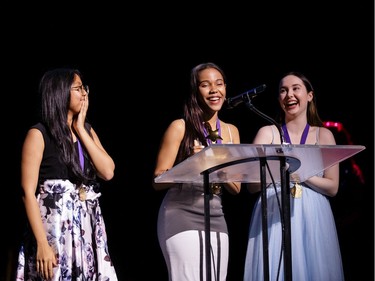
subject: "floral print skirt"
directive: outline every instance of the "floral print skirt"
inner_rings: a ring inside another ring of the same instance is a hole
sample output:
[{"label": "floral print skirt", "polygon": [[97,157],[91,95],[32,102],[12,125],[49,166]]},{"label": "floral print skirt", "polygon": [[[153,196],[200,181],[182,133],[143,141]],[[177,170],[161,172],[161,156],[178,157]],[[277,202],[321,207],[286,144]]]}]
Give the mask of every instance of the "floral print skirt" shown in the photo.
[{"label": "floral print skirt", "polygon": [[[106,231],[98,198],[102,195],[94,191],[92,186],[83,186],[78,188],[68,180],[47,180],[40,187],[40,192],[37,196],[42,220],[47,236],[49,243],[54,250],[58,261],[58,266],[54,268],[54,276],[52,280],[59,281],[71,280],[78,281],[87,281],[91,280],[100,281],[117,281],[118,279],[108,251]],[[30,228],[25,232],[25,238],[21,246],[18,258],[18,263],[16,275],[16,281],[26,280],[28,281],[35,280],[43,280],[36,270],[36,246],[35,239]]]}]

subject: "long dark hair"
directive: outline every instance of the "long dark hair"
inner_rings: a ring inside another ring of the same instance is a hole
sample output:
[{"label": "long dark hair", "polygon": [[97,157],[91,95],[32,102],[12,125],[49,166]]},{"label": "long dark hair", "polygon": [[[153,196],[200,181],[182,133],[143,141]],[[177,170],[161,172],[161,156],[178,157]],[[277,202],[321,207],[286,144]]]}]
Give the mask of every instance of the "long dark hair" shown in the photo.
[{"label": "long dark hair", "polygon": [[[95,172],[91,165],[87,165],[86,170],[82,171],[80,164],[78,155],[75,149],[71,132],[67,123],[67,119],[70,102],[70,95],[71,87],[74,81],[75,75],[78,75],[82,80],[82,76],[79,70],[67,68],[57,68],[46,72],[41,79],[39,85],[39,90],[41,97],[41,116],[42,122],[46,127],[52,139],[60,152],[61,159],[67,166],[77,184],[84,183],[95,179]],[[85,122],[85,128],[91,136],[89,123]],[[84,152],[86,158],[88,158],[87,153]],[[86,161],[86,163],[90,163],[90,161]]]},{"label": "long dark hair", "polygon": [[200,97],[199,87],[200,83],[199,78],[199,73],[203,70],[213,68],[220,72],[222,76],[225,84],[226,82],[226,78],[224,73],[222,69],[217,65],[211,62],[207,62],[198,65],[192,68],[190,75],[190,93],[186,100],[184,104],[183,113],[183,118],[185,121],[185,134],[181,143],[176,161],[178,163],[184,160],[190,156],[192,152],[192,148],[195,139],[198,139],[203,145],[207,146],[207,141],[204,134],[203,124],[204,120],[204,114],[206,109],[206,105],[203,102]]},{"label": "long dark hair", "polygon": [[[314,91],[313,87],[309,79],[303,74],[299,72],[295,71],[291,71],[289,72],[284,74],[280,80],[281,84],[281,80],[287,76],[292,75],[297,77],[301,79],[307,91],[308,92],[312,91],[313,92],[313,96],[312,100],[308,103],[307,108],[307,121],[309,125],[314,126],[320,126],[320,127],[324,126],[324,125],[318,113],[316,102],[316,95]],[[280,110],[277,120],[278,120],[280,124],[283,124],[285,119],[285,112],[282,110]],[[280,85],[279,83],[279,87],[280,89]]]}]

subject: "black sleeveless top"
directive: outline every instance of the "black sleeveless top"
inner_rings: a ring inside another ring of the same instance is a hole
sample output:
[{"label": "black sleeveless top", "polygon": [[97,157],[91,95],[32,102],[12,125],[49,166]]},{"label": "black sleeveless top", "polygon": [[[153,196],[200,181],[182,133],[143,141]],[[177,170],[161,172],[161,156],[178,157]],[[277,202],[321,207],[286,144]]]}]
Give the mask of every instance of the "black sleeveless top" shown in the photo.
[{"label": "black sleeveless top", "polygon": [[[56,144],[52,139],[48,130],[43,124],[39,122],[31,127],[37,129],[42,133],[44,140],[45,146],[42,161],[40,166],[39,177],[39,184],[42,184],[45,180],[50,179],[61,179],[65,180],[67,179],[74,183],[74,176],[69,171],[68,167],[63,161],[59,151]],[[75,149],[78,155],[78,144],[76,141],[75,145]],[[87,163],[87,159],[85,159],[85,166]]]}]

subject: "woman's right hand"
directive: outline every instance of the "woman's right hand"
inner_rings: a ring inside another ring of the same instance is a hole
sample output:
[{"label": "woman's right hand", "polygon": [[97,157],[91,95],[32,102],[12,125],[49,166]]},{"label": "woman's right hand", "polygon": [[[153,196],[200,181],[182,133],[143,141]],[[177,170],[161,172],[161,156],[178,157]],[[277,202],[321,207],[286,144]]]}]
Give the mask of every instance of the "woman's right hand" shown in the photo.
[{"label": "woman's right hand", "polygon": [[37,253],[36,258],[36,269],[42,278],[48,280],[52,279],[53,275],[53,267],[57,267],[57,260],[54,252],[50,245],[47,243],[43,245],[38,245]]},{"label": "woman's right hand", "polygon": [[198,153],[199,152],[204,148],[206,147],[203,145],[202,144],[199,140],[194,140],[194,146],[192,147],[193,153],[194,154]]}]

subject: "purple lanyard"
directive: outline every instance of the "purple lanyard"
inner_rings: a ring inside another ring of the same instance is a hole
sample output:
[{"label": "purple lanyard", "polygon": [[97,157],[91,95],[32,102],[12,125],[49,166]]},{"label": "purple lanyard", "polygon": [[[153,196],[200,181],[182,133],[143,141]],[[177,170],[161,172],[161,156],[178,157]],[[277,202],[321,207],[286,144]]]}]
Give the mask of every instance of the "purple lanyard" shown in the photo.
[{"label": "purple lanyard", "polygon": [[221,144],[222,142],[221,135],[221,131],[220,120],[218,119],[216,124],[219,138],[215,139],[217,140],[213,142],[209,137],[209,135],[210,135],[205,126],[204,127],[204,133],[207,139],[207,141],[209,145],[213,143]]},{"label": "purple lanyard", "polygon": [[[300,144],[305,144],[307,137],[309,129],[309,124],[306,124],[305,128],[301,137]],[[282,127],[284,133],[285,141],[290,144],[291,144],[291,142],[286,125],[285,123]]]},{"label": "purple lanyard", "polygon": [[80,164],[83,171],[84,169],[84,161],[83,150],[79,140],[77,139],[78,148],[79,156]]}]

